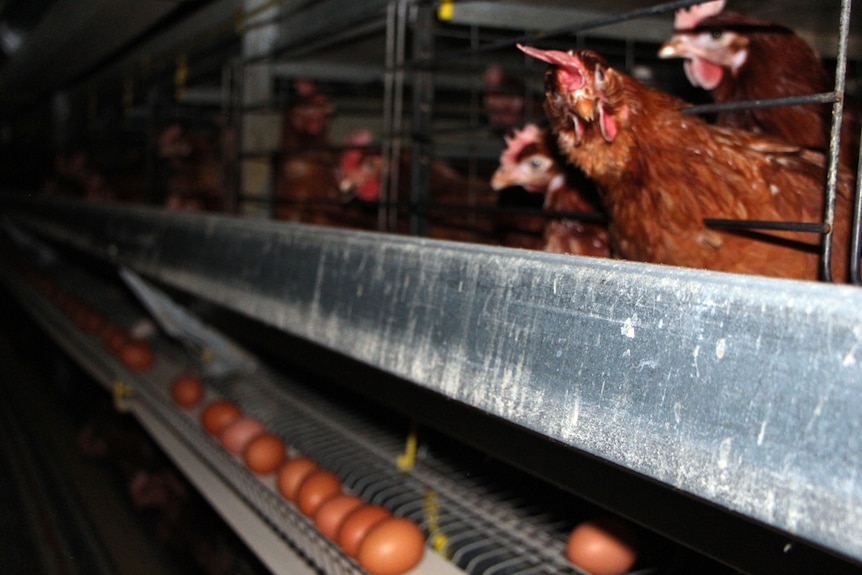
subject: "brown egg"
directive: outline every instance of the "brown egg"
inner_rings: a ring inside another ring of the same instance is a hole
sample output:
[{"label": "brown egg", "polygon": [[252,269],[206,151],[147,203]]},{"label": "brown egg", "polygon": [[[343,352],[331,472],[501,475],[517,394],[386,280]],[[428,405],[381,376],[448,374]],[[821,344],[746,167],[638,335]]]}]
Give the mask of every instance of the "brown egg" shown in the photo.
[{"label": "brown egg", "polygon": [[80,302],[77,305],[73,307],[69,315],[73,322],[80,328],[84,329],[89,319],[91,312],[87,305]]},{"label": "brown egg", "polygon": [[400,575],[414,567],[422,558],[425,548],[425,537],[423,532],[414,522],[404,518],[390,517],[379,522],[370,529],[360,544],[357,556],[358,563],[371,575]]},{"label": "brown egg", "polygon": [[103,329],[100,334],[102,341],[107,348],[114,353],[119,353],[120,349],[125,345],[129,338],[122,329],[117,326],[112,324],[108,324]]},{"label": "brown egg", "polygon": [[91,333],[98,334],[105,325],[105,320],[102,315],[87,305],[82,303],[74,311],[72,315],[73,321],[81,328]]},{"label": "brown egg", "polygon": [[186,408],[190,408],[198,404],[204,396],[204,389],[202,383],[196,376],[189,374],[183,374],[174,379],[171,385],[171,395],[173,400],[182,407]]},{"label": "brown egg", "polygon": [[361,543],[367,533],[374,525],[391,516],[390,512],[381,506],[370,504],[357,508],[346,516],[338,530],[336,542],[348,556],[356,557]]},{"label": "brown egg", "polygon": [[58,287],[50,293],[49,298],[55,307],[59,307],[59,305],[64,295],[64,291]]},{"label": "brown egg", "polygon": [[72,294],[67,292],[63,292],[60,297],[57,305],[63,312],[69,316],[72,316],[74,312],[78,309],[79,304],[79,300]]},{"label": "brown egg", "polygon": [[363,500],[355,495],[343,493],[339,493],[328,498],[318,507],[313,516],[314,523],[319,532],[329,539],[334,540],[341,524],[349,513],[364,504]]},{"label": "brown egg", "polygon": [[47,277],[38,275],[31,278],[31,282],[38,291],[44,295],[50,296],[55,287],[51,279]]},{"label": "brown egg", "polygon": [[288,460],[280,467],[277,480],[277,485],[279,493],[286,499],[295,503],[298,490],[302,482],[309,474],[318,469],[317,463],[305,456],[299,456]]},{"label": "brown egg", "polygon": [[243,453],[243,457],[246,465],[253,472],[260,475],[264,475],[275,471],[284,460],[286,455],[284,442],[278,436],[265,432],[252,439],[247,445]]},{"label": "brown egg", "polygon": [[623,521],[610,517],[601,517],[590,521],[583,522],[574,529],[569,538],[566,549],[567,558],[577,567],[594,575],[621,575],[629,570],[634,564],[637,556],[635,531]]},{"label": "brown egg", "polygon": [[204,429],[212,435],[216,435],[220,433],[223,428],[234,420],[241,416],[239,408],[234,404],[225,400],[216,400],[207,405],[201,414],[201,422]]},{"label": "brown egg", "polygon": [[224,448],[229,452],[235,454],[242,453],[252,439],[266,431],[264,425],[259,420],[248,417],[239,417],[224,427],[220,433],[220,440]]},{"label": "brown egg", "polygon": [[148,369],[152,364],[154,360],[154,356],[148,344],[142,341],[133,339],[126,342],[120,349],[118,353],[121,360],[126,366],[135,371],[142,371]]},{"label": "brown egg", "polygon": [[302,482],[297,492],[296,501],[296,505],[303,514],[310,517],[325,500],[341,491],[341,483],[337,476],[331,472],[326,470],[318,469],[309,474]]},{"label": "brown egg", "polygon": [[91,310],[84,323],[82,326],[85,330],[93,334],[99,334],[106,324],[106,319],[98,312]]}]

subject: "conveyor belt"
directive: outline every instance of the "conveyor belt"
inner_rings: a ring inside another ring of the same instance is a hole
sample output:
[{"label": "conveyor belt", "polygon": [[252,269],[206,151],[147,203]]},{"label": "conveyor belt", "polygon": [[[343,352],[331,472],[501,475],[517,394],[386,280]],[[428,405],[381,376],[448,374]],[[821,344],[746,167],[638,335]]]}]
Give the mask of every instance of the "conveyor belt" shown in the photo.
[{"label": "conveyor belt", "polygon": [[[511,575],[529,573],[576,573],[562,556],[566,532],[576,518],[562,521],[544,509],[534,507],[488,480],[466,480],[467,473],[426,450],[419,454],[412,470],[400,472],[396,465],[407,429],[393,431],[313,394],[298,383],[262,368],[256,374],[236,379],[208,382],[211,396],[220,395],[236,401],[246,413],[256,417],[289,442],[293,452],[305,453],[339,475],[348,489],[422,525],[430,535],[429,508],[435,508],[433,531],[446,537],[445,553],[452,559],[451,564],[429,549],[422,563],[414,570],[417,575],[465,572],[478,575]],[[284,561],[291,548],[326,573],[361,573],[357,566],[317,532],[310,521],[278,495],[271,476],[262,479],[245,468],[236,457],[225,452],[199,425],[198,410],[182,411],[169,398],[169,384],[177,373],[193,368],[195,362],[181,347],[159,336],[150,342],[159,360],[145,374],[132,374],[105,350],[99,339],[83,331],[15,274],[8,271],[2,275],[8,287],[62,346],[107,387],[120,378],[135,389],[128,406],[166,451],[275,572],[299,573],[302,565]],[[62,278],[63,286],[121,325],[130,326],[140,317],[140,309],[127,300],[127,293],[82,272],[55,264],[54,275]]]}]

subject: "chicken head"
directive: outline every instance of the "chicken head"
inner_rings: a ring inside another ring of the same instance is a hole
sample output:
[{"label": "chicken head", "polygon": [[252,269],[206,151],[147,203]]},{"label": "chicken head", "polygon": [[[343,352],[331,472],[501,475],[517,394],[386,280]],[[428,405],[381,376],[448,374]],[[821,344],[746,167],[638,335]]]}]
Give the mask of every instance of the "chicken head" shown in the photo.
[{"label": "chicken head", "polygon": [[341,193],[346,196],[351,196],[367,202],[374,202],[379,200],[382,174],[382,156],[379,151],[372,150],[370,147],[373,139],[370,130],[360,129],[352,132],[345,140],[345,147],[339,158],[337,174]]},{"label": "chicken head", "polygon": [[749,40],[747,36],[739,33],[723,23],[721,17],[712,17],[702,21],[692,28],[676,29],[672,37],[662,45],[658,53],[659,57],[664,59],[675,58],[683,58],[685,74],[692,85],[708,90],[713,90],[721,83],[726,73],[736,75],[741,67],[747,62],[749,55]]},{"label": "chicken head", "polygon": [[727,38],[712,38],[717,41],[722,40],[714,45],[710,41],[711,33],[702,39],[696,28],[701,21],[721,12],[725,5],[725,0],[715,0],[676,10],[674,22],[674,35],[660,49],[658,54],[660,58],[684,58],[684,71],[691,84],[708,90],[714,89],[721,81],[724,73],[722,66],[716,62],[715,57],[720,49],[719,45],[726,45]]},{"label": "chicken head", "polygon": [[501,154],[499,166],[491,178],[491,187],[496,191],[513,186],[520,186],[529,192],[544,193],[548,188],[553,179],[560,176],[560,171],[555,161],[549,154],[544,145],[546,133],[535,124],[527,124],[521,129],[515,129],[509,135],[505,136],[506,148]]},{"label": "chicken head", "polygon": [[530,56],[552,64],[545,76],[546,94],[546,109],[550,117],[562,115],[571,126],[571,145],[580,146],[587,127],[597,123],[605,142],[612,143],[618,134],[617,119],[621,111],[614,109],[608,97],[608,90],[613,88],[617,83],[616,73],[600,55],[589,50],[563,52],[555,50],[542,50],[518,44],[518,48]]}]

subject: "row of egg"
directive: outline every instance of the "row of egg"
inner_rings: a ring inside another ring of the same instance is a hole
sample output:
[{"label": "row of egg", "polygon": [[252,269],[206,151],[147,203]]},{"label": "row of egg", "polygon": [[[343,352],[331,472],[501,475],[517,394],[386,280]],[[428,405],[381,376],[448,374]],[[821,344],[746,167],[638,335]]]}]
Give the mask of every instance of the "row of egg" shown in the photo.
[{"label": "row of egg", "polygon": [[[302,513],[311,518],[321,534],[336,542],[348,556],[355,558],[371,575],[400,575],[418,563],[424,551],[424,536],[418,526],[406,519],[394,517],[382,506],[366,504],[359,496],[343,492],[340,480],[331,472],[318,468],[316,462],[305,456],[287,458],[285,445],[279,437],[267,432],[263,424],[254,418],[243,416],[238,407],[224,400],[216,400],[207,405],[202,414],[202,425],[207,432],[218,437],[226,451],[242,457],[247,467],[256,474],[262,475],[277,472],[277,487],[283,497],[295,504]],[[637,559],[636,536],[630,526],[614,518],[601,517],[578,524],[567,540],[566,555],[573,564],[592,575],[620,575],[631,569]],[[46,295],[82,329],[100,338],[107,349],[117,355],[126,366],[135,371],[144,371],[154,362],[153,354],[146,341],[109,322],[89,305],[40,276],[30,275],[31,282]],[[183,375],[174,380],[171,391],[174,402],[185,408],[195,407],[204,397],[203,386],[195,376]]]},{"label": "row of egg", "polygon": [[[367,503],[358,496],[344,491],[340,479],[332,472],[321,468],[311,458],[301,455],[289,457],[284,442],[277,435],[269,433],[261,421],[243,414],[239,407],[227,400],[217,399],[206,404],[201,411],[200,422],[205,431],[218,439],[225,450],[241,458],[248,469],[258,475],[265,476],[274,473],[277,491],[313,522],[319,533],[338,544],[345,554],[356,559],[360,566],[372,575],[401,575],[419,563],[425,551],[425,537],[418,525],[408,519],[394,516],[382,506]],[[171,396],[179,406],[189,409],[199,404],[204,398],[204,389],[199,379],[190,375],[181,375],[171,384]]]},{"label": "row of egg", "polygon": [[61,311],[65,313],[79,328],[99,338],[107,350],[114,354],[130,369],[137,371],[147,370],[153,363],[154,355],[145,337],[152,334],[153,329],[148,322],[137,323],[143,333],[134,333],[135,330],[126,330],[108,320],[91,306],[73,294],[59,287],[49,278],[36,272],[28,273],[31,283]]},{"label": "row of egg", "polygon": [[[288,458],[285,444],[279,437],[268,432],[260,421],[243,415],[237,405],[224,400],[215,400],[206,405],[201,414],[201,424],[206,431],[219,439],[226,451],[241,457],[251,471],[261,476],[276,472],[279,493],[313,521],[320,533],[339,544],[346,554],[356,559],[362,567],[372,575],[400,575],[416,565],[424,554],[424,535],[419,527],[408,519],[395,517],[382,506],[367,504],[358,496],[343,492],[338,476],[321,468],[310,458],[302,456]],[[107,350],[117,356],[127,368],[139,372],[147,370],[155,360],[153,352],[145,339],[108,321],[104,316],[73,294],[59,288],[45,276],[33,272],[29,278],[39,292],[46,296],[80,328],[98,338]],[[192,408],[202,401],[205,392],[199,379],[190,375],[181,375],[171,385],[171,395],[176,403],[185,408]]]}]

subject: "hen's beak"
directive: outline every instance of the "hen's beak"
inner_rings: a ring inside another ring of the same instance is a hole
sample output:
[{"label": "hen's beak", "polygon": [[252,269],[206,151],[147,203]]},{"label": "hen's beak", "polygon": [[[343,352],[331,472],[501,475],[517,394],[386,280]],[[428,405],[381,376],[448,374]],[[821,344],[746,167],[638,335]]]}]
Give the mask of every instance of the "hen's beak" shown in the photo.
[{"label": "hen's beak", "polygon": [[578,97],[574,102],[573,109],[581,118],[588,122],[592,122],[596,118],[597,104],[597,100],[592,97],[583,97],[587,95],[582,95],[582,97]]},{"label": "hen's beak", "polygon": [[508,174],[506,172],[509,170],[505,170],[503,167],[499,167],[492,176],[490,184],[493,191],[499,191],[511,185],[510,179]]},{"label": "hen's beak", "polygon": [[675,35],[662,45],[657,54],[659,58],[666,59],[683,57],[687,55],[684,46],[684,41],[680,36]]},{"label": "hen's beak", "polygon": [[696,37],[689,34],[674,34],[669,40],[662,45],[657,54],[661,59],[680,58],[690,59],[697,58],[704,58],[711,61],[716,59],[716,54],[706,46],[699,42]]}]

